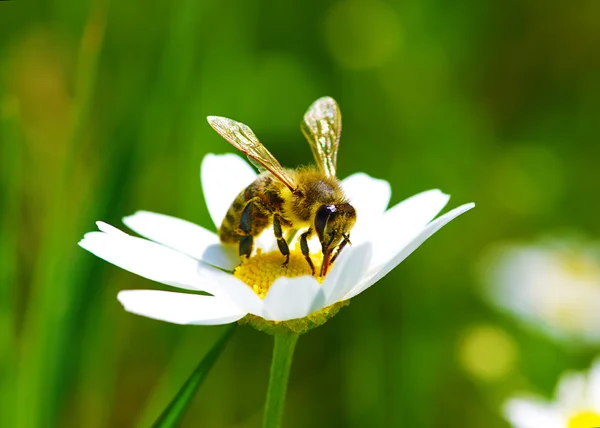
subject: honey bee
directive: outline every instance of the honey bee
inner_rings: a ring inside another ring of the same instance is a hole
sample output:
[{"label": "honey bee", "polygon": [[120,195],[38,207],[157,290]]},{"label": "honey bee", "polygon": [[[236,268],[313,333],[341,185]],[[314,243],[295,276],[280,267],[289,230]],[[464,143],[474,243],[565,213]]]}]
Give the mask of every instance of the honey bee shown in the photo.
[{"label": "honey bee", "polygon": [[283,230],[289,231],[291,236],[301,229],[306,229],[300,236],[301,251],[315,276],[315,269],[309,253],[308,239],[316,233],[321,245],[323,260],[319,276],[324,276],[343,248],[350,243],[350,232],[356,220],[356,211],[348,201],[336,176],[336,163],[341,131],[341,113],[335,100],[329,97],[322,97],[311,105],[304,116],[301,128],[311,147],[317,166],[295,169],[284,169],[271,153],[262,145],[249,127],[231,119],[209,115],[208,122],[222,137],[248,157],[251,162],[262,171],[253,183],[239,193],[231,205],[219,229],[219,237],[223,244],[239,244],[239,257],[249,257],[253,251],[253,239],[271,225],[280,251],[285,258],[284,267],[289,261],[290,253],[287,241],[284,237]]}]

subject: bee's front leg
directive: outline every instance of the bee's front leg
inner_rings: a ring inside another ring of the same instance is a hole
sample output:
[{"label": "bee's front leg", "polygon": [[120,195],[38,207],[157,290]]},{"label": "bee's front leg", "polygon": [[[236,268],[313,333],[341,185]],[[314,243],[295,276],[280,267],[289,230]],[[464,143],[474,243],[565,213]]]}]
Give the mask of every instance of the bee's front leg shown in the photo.
[{"label": "bee's front leg", "polygon": [[286,258],[282,265],[284,267],[288,264],[290,256],[289,248],[287,242],[284,238],[282,232],[281,223],[281,219],[279,214],[274,214],[273,219],[273,227],[275,236],[277,240],[278,247],[280,251]]},{"label": "bee's front leg", "polygon": [[310,257],[308,243],[307,241],[309,236],[312,234],[312,229],[308,229],[306,232],[301,235],[300,241],[302,254],[303,254],[311,269],[312,273],[313,277],[315,273],[314,265]]},{"label": "bee's front leg", "polygon": [[336,252],[331,259],[330,264],[333,264],[338,257],[341,252],[345,247],[347,244],[351,244],[350,240],[348,235],[343,235],[343,240],[341,244],[337,247]]}]

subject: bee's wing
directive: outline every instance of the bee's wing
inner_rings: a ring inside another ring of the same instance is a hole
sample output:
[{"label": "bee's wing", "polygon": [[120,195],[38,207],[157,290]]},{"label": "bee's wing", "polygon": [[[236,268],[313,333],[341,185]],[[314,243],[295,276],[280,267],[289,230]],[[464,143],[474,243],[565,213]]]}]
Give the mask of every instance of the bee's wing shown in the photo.
[{"label": "bee's wing", "polygon": [[329,177],[334,177],[336,173],[336,163],[341,131],[341,112],[335,100],[330,97],[322,97],[315,101],[309,108],[304,116],[304,120],[301,124],[301,129],[309,143],[316,161],[322,171]]},{"label": "bee's wing", "polygon": [[249,156],[246,156],[247,160],[256,168],[259,173],[261,173],[267,171],[265,167],[260,163],[256,161],[256,160]]},{"label": "bee's wing", "polygon": [[296,187],[293,181],[272,154],[262,145],[249,127],[242,123],[224,117],[214,116],[209,116],[207,119],[212,128],[219,133],[222,137],[239,150],[271,172],[280,181],[293,191]]}]

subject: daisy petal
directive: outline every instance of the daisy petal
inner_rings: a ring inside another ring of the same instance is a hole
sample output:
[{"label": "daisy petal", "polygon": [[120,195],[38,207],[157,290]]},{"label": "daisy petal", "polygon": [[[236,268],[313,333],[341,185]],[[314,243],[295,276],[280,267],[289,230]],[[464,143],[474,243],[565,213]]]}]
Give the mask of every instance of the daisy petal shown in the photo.
[{"label": "daisy petal", "polygon": [[348,298],[353,297],[365,290],[386,275],[414,251],[431,236],[445,225],[455,218],[471,209],[475,206],[472,202],[454,209],[435,220],[426,227],[412,240],[384,263],[371,271],[370,276],[345,297]]},{"label": "daisy petal", "polygon": [[[268,226],[261,234],[255,237],[254,242],[254,249],[261,249],[265,254],[272,251],[277,250],[277,243],[272,226]],[[239,262],[239,255],[238,257],[238,264]]]},{"label": "daisy petal", "polygon": [[319,283],[311,276],[302,276],[293,278],[281,277],[272,284],[264,300],[264,318],[267,320],[275,320],[282,321],[304,317],[314,311],[313,307],[318,306],[322,307],[322,303],[324,300]]},{"label": "daisy petal", "polygon": [[247,314],[229,302],[212,296],[208,296],[153,290],[126,290],[118,293],[118,299],[127,311],[139,315],[176,324],[189,324],[212,325],[226,324],[237,321]]},{"label": "daisy petal", "polygon": [[559,412],[550,406],[544,403],[532,400],[524,399],[513,399],[508,401],[504,408],[504,413],[506,417],[515,428],[561,428],[565,426],[566,422]]},{"label": "daisy petal", "polygon": [[433,189],[425,191],[405,199],[386,211],[385,216],[385,220],[386,226],[396,225],[402,227],[406,226],[411,229],[419,228],[424,226],[437,216],[441,210],[445,207],[451,197],[438,189]]},{"label": "daisy petal", "polygon": [[342,182],[342,187],[350,202],[357,212],[357,220],[352,232],[353,240],[357,242],[364,239],[366,234],[366,230],[370,229],[374,220],[384,213],[388,205],[391,195],[391,188],[389,183],[385,180],[373,178],[364,173],[357,173],[345,178]]},{"label": "daisy petal", "polygon": [[556,400],[562,411],[566,413],[571,412],[578,409],[583,403],[587,404],[588,398],[588,386],[585,375],[581,373],[568,372],[561,377],[556,390]]},{"label": "daisy petal", "polygon": [[253,168],[239,156],[232,154],[217,155],[209,154],[204,157],[201,166],[201,182],[204,195],[209,213],[216,227],[220,226],[232,202],[239,193],[256,179],[257,175]]},{"label": "daisy petal", "polygon": [[153,242],[144,239],[132,237],[120,231],[120,233],[89,232],[78,244],[83,248],[101,258],[124,269],[146,278],[172,286],[187,289],[200,290],[200,279],[197,273],[198,261],[178,252]]},{"label": "daisy petal", "polygon": [[325,296],[325,300],[323,307],[328,306],[342,299],[351,289],[355,287],[359,280],[363,278],[368,268],[372,252],[372,246],[369,242],[358,246],[354,246],[342,253],[328,274],[322,286],[323,292]]},{"label": "daisy petal", "polygon": [[594,362],[590,372],[589,383],[589,389],[591,404],[595,409],[600,409],[600,359],[597,358]]},{"label": "daisy petal", "polygon": [[143,211],[139,211],[134,214],[123,219],[124,224],[137,233],[149,239],[177,250],[203,262],[231,271],[239,262],[236,249],[232,247],[221,245],[218,236],[214,233],[200,226],[184,220],[166,215]]},{"label": "daisy petal", "polygon": [[228,300],[247,313],[251,313],[259,316],[263,315],[264,302],[248,285],[228,273],[219,270],[211,266],[199,264],[197,269],[197,273],[201,279],[202,286],[202,290],[210,293],[217,297]]},{"label": "daisy petal", "polygon": [[108,224],[101,221],[97,221],[96,224],[99,230],[108,234],[115,234],[121,236],[129,236],[124,232],[111,225]]},{"label": "daisy petal", "polygon": [[[450,197],[436,188],[413,196],[397,204],[386,212],[380,221],[375,233],[371,238],[374,243],[374,254],[370,266],[377,266],[399,251],[403,247],[430,222],[434,219],[447,203]],[[390,240],[390,230],[394,230],[394,237]]]}]

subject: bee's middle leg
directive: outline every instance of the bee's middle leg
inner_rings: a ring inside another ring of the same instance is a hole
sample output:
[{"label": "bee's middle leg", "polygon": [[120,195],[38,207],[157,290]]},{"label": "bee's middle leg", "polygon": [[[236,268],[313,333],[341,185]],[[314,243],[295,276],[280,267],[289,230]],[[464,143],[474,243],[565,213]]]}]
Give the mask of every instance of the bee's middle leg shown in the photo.
[{"label": "bee's middle leg", "polygon": [[289,248],[286,240],[284,239],[281,226],[281,219],[279,214],[274,214],[273,219],[273,224],[274,234],[277,240],[278,247],[280,251],[286,258],[282,265],[284,267],[288,264],[290,256]]},{"label": "bee's middle leg", "polygon": [[310,257],[308,243],[307,241],[309,236],[312,234],[312,230],[310,229],[301,235],[300,240],[301,250],[312,271],[312,275],[314,276],[315,272],[314,266],[312,261]]}]

